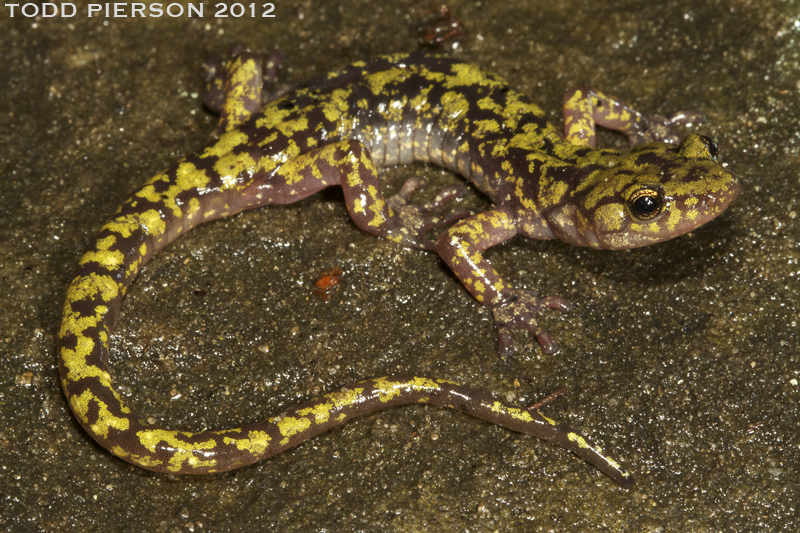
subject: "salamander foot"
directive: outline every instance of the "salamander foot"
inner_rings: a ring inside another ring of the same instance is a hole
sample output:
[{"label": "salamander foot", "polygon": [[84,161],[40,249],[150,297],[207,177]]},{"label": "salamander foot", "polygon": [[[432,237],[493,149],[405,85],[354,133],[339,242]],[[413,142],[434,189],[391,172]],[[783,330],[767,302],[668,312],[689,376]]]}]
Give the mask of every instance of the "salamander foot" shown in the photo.
[{"label": "salamander foot", "polygon": [[558,349],[557,344],[549,333],[538,324],[538,314],[548,308],[553,308],[563,312],[571,310],[572,306],[570,302],[560,297],[552,296],[538,299],[536,291],[532,291],[515,289],[511,291],[511,299],[504,304],[493,309],[495,321],[498,330],[499,350],[501,356],[505,357],[514,353],[513,340],[510,332],[514,328],[524,328],[537,337],[545,354],[555,353]]}]

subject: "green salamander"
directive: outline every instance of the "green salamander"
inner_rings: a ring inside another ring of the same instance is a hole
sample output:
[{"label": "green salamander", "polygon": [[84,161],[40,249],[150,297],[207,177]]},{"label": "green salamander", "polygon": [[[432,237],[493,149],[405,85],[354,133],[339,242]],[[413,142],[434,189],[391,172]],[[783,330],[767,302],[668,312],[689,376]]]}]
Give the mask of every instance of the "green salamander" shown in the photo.
[{"label": "green salamander", "polygon": [[[678,147],[654,140],[668,137],[671,120],[644,116],[606,95],[579,86],[565,97],[566,139],[546,120],[544,112],[498,77],[469,64],[442,57],[395,55],[356,62],[298,87],[261,107],[261,62],[253,54],[239,53],[218,73],[209,102],[222,113],[223,134],[216,141],[149,180],[118,208],[82,256],[67,294],[58,339],[60,378],[67,400],[78,421],[95,440],[118,457],[147,469],[172,473],[200,474],[231,470],[276,454],[351,418],[395,404],[425,403],[447,406],[506,428],[538,437],[574,452],[624,486],[631,486],[633,478],[589,440],[537,412],[506,405],[488,395],[439,379],[409,376],[391,376],[363,381],[310,401],[267,420],[232,429],[194,433],[155,426],[126,406],[113,384],[108,365],[109,343],[125,293],[144,263],[180,235],[199,224],[264,205],[292,203],[332,185],[342,186],[349,215],[360,229],[406,246],[436,251],[479,302],[494,311],[502,353],[511,351],[510,328],[525,328],[537,336],[547,353],[557,349],[552,339],[537,323],[537,314],[548,307],[566,310],[570,303],[558,297],[543,298],[508,285],[483,257],[481,252],[516,235],[599,248],[625,249],[659,242],[687,232],[719,215],[738,196],[738,182],[716,159],[716,147],[710,139],[692,133]],[[475,215],[458,208],[437,216],[434,211],[465,191],[457,187],[447,188],[425,206],[409,203],[410,194],[424,184],[410,179],[398,194],[386,200],[381,191],[378,168],[415,161],[431,162],[461,174],[494,202],[490,210]],[[594,124],[616,129],[643,143],[627,153],[595,148]],[[426,239],[426,231],[448,227],[438,239]]]}]

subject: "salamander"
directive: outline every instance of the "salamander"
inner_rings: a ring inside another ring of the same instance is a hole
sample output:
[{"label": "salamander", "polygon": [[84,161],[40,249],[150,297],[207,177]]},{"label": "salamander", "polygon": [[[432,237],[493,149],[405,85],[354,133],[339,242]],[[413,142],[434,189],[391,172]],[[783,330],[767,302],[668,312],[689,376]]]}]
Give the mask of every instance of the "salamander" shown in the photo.
[{"label": "salamander", "polygon": [[[422,403],[446,406],[515,431],[532,435],[570,450],[627,488],[634,478],[590,440],[534,410],[510,406],[490,396],[443,379],[401,375],[369,379],[309,401],[266,420],[231,429],[190,432],[161,427],[128,408],[116,390],[108,367],[109,343],[126,291],[144,264],[180,235],[200,224],[261,206],[292,203],[330,186],[341,186],[350,216],[360,229],[405,246],[436,251],[476,300],[494,312],[501,354],[513,351],[511,329],[524,327],[537,337],[546,353],[557,350],[552,337],[537,323],[537,315],[546,308],[569,310],[568,301],[514,288],[484,259],[482,252],[517,235],[597,248],[624,249],[652,244],[686,233],[719,215],[738,195],[738,181],[717,159],[717,147],[711,139],[694,133],[673,146],[672,126],[690,116],[645,116],[617,99],[585,87],[574,87],[565,98],[565,136],[547,121],[543,111],[500,78],[474,65],[444,57],[400,54],[358,61],[298,86],[272,101],[263,102],[263,66],[255,54],[238,50],[213,77],[207,102],[222,114],[219,138],[146,182],[120,206],[89,245],[68,288],[58,338],[59,378],[70,407],[81,426],[109,452],[144,469],[177,474],[218,473],[248,465],[294,446],[349,419],[394,405]],[[428,203],[414,205],[409,197],[425,183],[412,177],[395,196],[384,198],[378,172],[380,168],[417,161],[434,163],[458,173],[492,201],[492,207],[478,214],[452,205],[467,189],[449,186]],[[618,130],[638,144],[626,152],[596,148],[595,124]]]}]

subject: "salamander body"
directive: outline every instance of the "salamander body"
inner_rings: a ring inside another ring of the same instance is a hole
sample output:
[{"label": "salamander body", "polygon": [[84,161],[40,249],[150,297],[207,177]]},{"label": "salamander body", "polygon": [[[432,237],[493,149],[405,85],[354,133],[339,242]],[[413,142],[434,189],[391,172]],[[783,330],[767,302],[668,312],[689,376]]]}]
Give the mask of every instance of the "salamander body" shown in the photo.
[{"label": "salamander body", "polygon": [[[557,350],[552,337],[537,324],[537,314],[547,307],[569,310],[569,301],[556,297],[543,298],[508,285],[482,256],[484,250],[518,235],[539,239],[559,239],[575,245],[615,249],[643,246],[681,235],[716,217],[738,196],[737,179],[716,161],[716,146],[709,138],[692,134],[676,146],[658,140],[672,141],[670,126],[681,119],[642,115],[618,100],[582,86],[571,90],[565,99],[565,137],[545,119],[544,112],[496,76],[470,64],[435,56],[394,55],[357,62],[313,80],[262,106],[262,67],[257,57],[244,51],[232,57],[214,80],[208,103],[222,114],[220,138],[146,182],[121,205],[87,249],[68,288],[58,340],[59,366],[63,390],[78,421],[95,440],[119,457],[147,469],[175,473],[213,473],[240,467],[280,452],[353,417],[396,404],[427,403],[448,406],[505,427],[542,438],[576,453],[626,487],[633,480],[616,462],[580,435],[533,410],[513,408],[485,394],[439,379],[396,375],[367,380],[305,403],[267,420],[232,429],[194,433],[154,426],[126,406],[114,388],[107,364],[109,343],[127,289],[145,262],[177,237],[201,223],[265,205],[292,203],[330,186],[341,185],[349,214],[360,229],[406,246],[436,251],[476,299],[494,312],[502,354],[512,352],[511,328],[522,327],[536,335],[547,353]],[[449,187],[425,205],[410,204],[410,195],[424,183],[411,179],[395,197],[383,198],[378,169],[417,161],[435,163],[460,174],[493,201],[491,210],[475,214],[460,207],[436,214],[466,191],[460,187]],[[627,153],[595,148],[595,123],[621,131],[640,144]],[[438,238],[427,238],[428,232],[448,227]]]}]

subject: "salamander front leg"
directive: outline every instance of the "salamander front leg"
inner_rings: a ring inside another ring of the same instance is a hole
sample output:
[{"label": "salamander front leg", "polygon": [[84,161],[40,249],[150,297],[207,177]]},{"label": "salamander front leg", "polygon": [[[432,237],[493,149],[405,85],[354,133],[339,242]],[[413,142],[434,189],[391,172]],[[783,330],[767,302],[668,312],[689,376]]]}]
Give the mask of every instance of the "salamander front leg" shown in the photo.
[{"label": "salamander front leg", "polygon": [[511,355],[514,351],[513,342],[511,334],[512,329],[517,328],[526,329],[535,336],[540,343],[545,354],[555,353],[558,349],[558,345],[549,333],[538,324],[538,314],[548,308],[556,309],[562,312],[567,312],[571,310],[572,304],[564,298],[553,296],[540,299],[535,291],[513,289],[506,292],[510,295],[509,300],[500,306],[493,308],[494,318],[498,333],[499,351],[502,356]]},{"label": "salamander front leg", "polygon": [[437,251],[463,284],[480,303],[492,309],[497,327],[500,355],[504,357],[514,352],[511,332],[512,328],[524,328],[537,337],[545,353],[553,353],[558,349],[555,341],[538,323],[538,314],[550,307],[565,312],[571,309],[571,303],[560,297],[539,298],[535,291],[518,289],[508,286],[487,260],[481,255],[482,251],[506,241],[517,234],[517,227],[512,216],[499,208],[473,216],[457,223],[441,236],[437,244]]},{"label": "salamander front leg", "polygon": [[632,145],[656,141],[678,144],[681,138],[674,132],[674,127],[680,124],[699,123],[704,121],[704,115],[697,111],[681,111],[669,117],[656,114],[649,115],[641,113],[628,104],[616,98],[586,86],[575,86],[567,91],[564,97],[564,115],[565,137],[574,144],[596,147],[596,125],[620,132],[626,135]]}]

